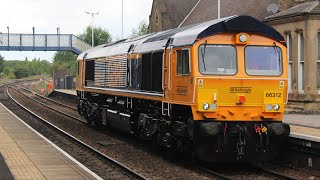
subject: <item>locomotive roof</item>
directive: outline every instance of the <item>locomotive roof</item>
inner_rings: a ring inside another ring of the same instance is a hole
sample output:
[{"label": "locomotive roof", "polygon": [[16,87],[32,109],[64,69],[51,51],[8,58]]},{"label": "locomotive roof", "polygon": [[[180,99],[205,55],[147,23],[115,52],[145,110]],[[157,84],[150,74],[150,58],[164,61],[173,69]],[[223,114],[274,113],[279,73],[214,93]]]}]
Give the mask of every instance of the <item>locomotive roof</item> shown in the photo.
[{"label": "locomotive roof", "polygon": [[248,32],[260,34],[274,39],[274,40],[282,42],[286,46],[283,36],[271,27],[250,16],[232,16],[193,25],[180,28],[171,29],[166,31],[144,35],[108,44],[98,46],[82,53],[78,57],[78,59],[90,59],[118,55],[128,53],[138,53],[164,50],[165,46],[169,44],[170,46],[177,47],[193,45],[197,40],[197,39],[201,39],[215,34],[228,32],[233,33]]}]

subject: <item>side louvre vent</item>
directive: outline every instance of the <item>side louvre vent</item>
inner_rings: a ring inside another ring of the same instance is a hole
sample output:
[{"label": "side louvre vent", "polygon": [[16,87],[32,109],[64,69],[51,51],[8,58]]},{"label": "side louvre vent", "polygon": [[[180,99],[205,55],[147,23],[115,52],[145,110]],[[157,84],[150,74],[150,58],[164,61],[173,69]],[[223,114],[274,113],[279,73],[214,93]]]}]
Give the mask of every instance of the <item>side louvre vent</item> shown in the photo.
[{"label": "side louvre vent", "polygon": [[127,84],[127,56],[117,56],[115,57],[111,57],[100,59],[95,60],[95,78],[94,82],[96,87],[117,88],[126,88]]}]

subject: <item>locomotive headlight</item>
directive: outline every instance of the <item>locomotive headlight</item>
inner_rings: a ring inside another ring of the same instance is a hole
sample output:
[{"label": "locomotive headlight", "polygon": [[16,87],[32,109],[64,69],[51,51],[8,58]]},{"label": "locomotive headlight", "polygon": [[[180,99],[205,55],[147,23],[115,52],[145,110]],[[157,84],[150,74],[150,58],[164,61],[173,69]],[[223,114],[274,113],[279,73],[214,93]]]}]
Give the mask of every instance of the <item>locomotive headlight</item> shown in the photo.
[{"label": "locomotive headlight", "polygon": [[275,112],[276,111],[279,111],[280,107],[280,105],[276,104],[275,104],[273,108]]},{"label": "locomotive headlight", "polygon": [[243,43],[247,41],[247,36],[245,34],[241,34],[239,38],[240,42],[244,42]]},{"label": "locomotive headlight", "polygon": [[210,105],[210,109],[213,110],[217,110],[217,105],[218,104],[214,103]]},{"label": "locomotive headlight", "polygon": [[266,108],[267,111],[271,111],[273,108],[274,107],[270,104],[268,104],[267,103]]},{"label": "locomotive headlight", "polygon": [[208,110],[209,108],[209,104],[205,103],[204,105],[203,103],[203,108],[204,110]]}]

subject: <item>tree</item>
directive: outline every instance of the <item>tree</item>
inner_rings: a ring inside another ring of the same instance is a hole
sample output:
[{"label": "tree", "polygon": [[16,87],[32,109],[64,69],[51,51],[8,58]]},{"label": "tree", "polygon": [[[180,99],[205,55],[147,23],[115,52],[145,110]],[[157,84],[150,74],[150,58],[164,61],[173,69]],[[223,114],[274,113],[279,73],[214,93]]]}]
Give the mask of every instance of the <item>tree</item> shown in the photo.
[{"label": "tree", "polygon": [[15,70],[11,67],[7,66],[6,65],[3,69],[3,72],[4,76],[8,76],[6,77],[10,79],[15,79],[16,77],[14,73]]},{"label": "tree", "polygon": [[[95,27],[94,30],[94,46],[98,46],[99,45],[108,43],[112,41],[111,35],[110,34],[107,30],[103,29],[100,27]],[[85,30],[84,33],[79,35],[79,37],[85,41],[87,43],[91,45],[92,43],[92,26],[88,26]]]},{"label": "tree", "polygon": [[69,63],[75,61],[77,57],[77,55],[70,51],[59,51],[54,54],[53,62],[57,62],[55,63],[62,62]]},{"label": "tree", "polygon": [[77,55],[75,54],[70,51],[59,51],[61,52],[56,52],[54,55],[53,61],[53,65],[51,71],[52,72],[56,70],[61,69],[63,68],[68,70],[68,74],[71,75],[75,75],[76,71],[76,63]]},{"label": "tree", "polygon": [[28,77],[30,75],[29,72],[28,68],[24,66],[20,66],[22,67],[19,67],[14,70],[14,74],[17,79],[24,78],[24,77]]},{"label": "tree", "polygon": [[2,73],[4,66],[4,58],[1,54],[0,56],[0,73]]},{"label": "tree", "polygon": [[11,79],[18,78],[18,79],[21,78],[34,75],[42,75],[49,74],[49,70],[51,66],[51,63],[45,60],[42,60],[34,58],[32,61],[22,61],[16,60],[4,61],[3,67],[4,67],[2,72],[4,77],[5,76],[6,76]]},{"label": "tree", "polygon": [[137,29],[132,29],[132,33],[131,37],[134,37],[143,35],[148,34],[148,23],[147,25],[146,20],[145,22],[144,20],[140,22]]}]

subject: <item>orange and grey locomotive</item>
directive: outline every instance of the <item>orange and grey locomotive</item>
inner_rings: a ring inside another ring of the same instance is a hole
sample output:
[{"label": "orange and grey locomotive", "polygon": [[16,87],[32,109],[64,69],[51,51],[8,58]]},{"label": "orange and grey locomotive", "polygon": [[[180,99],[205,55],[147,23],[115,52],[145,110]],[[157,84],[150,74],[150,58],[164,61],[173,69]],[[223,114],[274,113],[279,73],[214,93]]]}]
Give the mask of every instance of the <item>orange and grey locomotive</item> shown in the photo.
[{"label": "orange and grey locomotive", "polygon": [[79,113],[87,119],[89,123],[98,127],[110,127],[127,132],[146,140],[150,140],[160,148],[184,152],[192,152],[198,159],[211,162],[254,162],[270,160],[280,151],[290,132],[290,127],[282,122],[287,96],[288,77],[286,45],[283,37],[271,27],[249,16],[233,16],[207,22],[127,39],[93,48],[80,54],[78,58],[77,91]]}]

